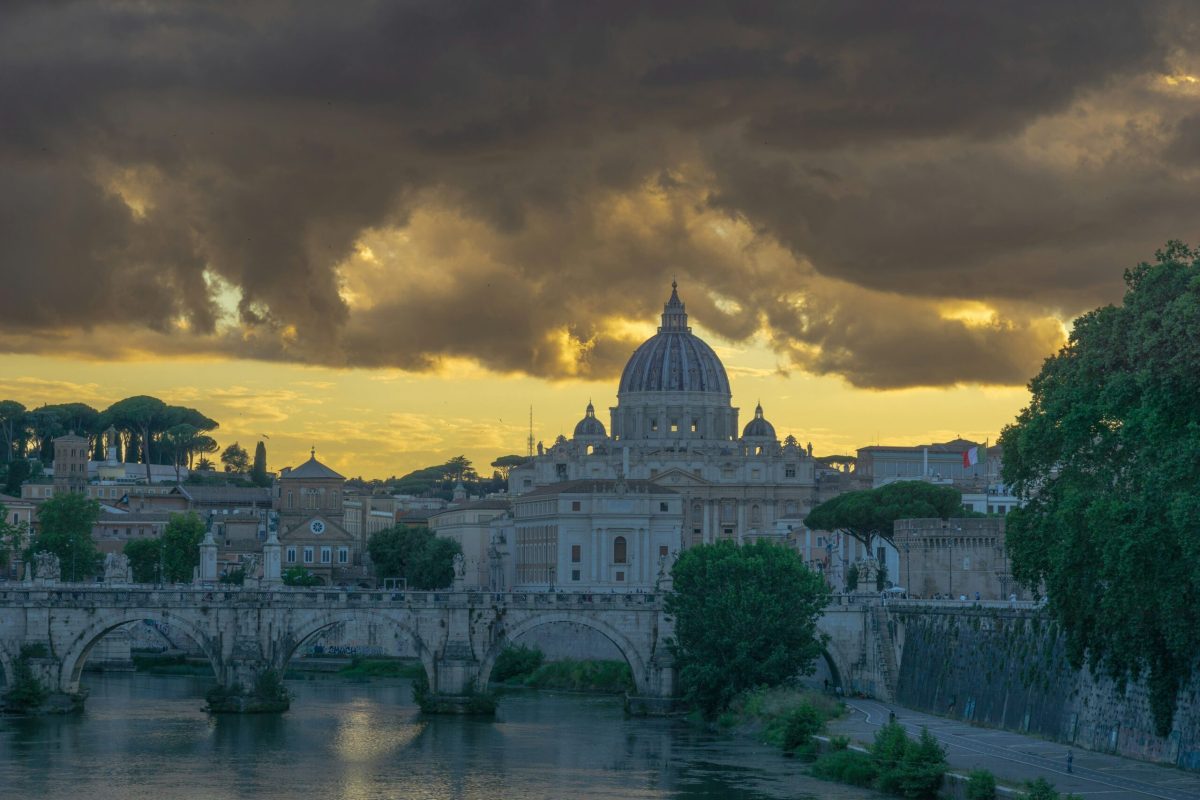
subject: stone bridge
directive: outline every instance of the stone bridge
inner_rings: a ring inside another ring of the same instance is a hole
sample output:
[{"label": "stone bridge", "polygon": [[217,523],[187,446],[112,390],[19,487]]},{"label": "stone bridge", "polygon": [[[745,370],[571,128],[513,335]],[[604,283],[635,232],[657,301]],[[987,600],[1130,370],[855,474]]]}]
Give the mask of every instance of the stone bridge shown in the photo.
[{"label": "stone bridge", "polygon": [[81,672],[93,648],[105,634],[129,623],[147,620],[166,624],[191,638],[205,654],[222,686],[253,686],[258,675],[267,670],[283,671],[303,643],[331,626],[348,621],[370,621],[404,639],[423,664],[432,694],[452,700],[486,689],[498,654],[511,642],[539,626],[570,622],[590,629],[611,641],[630,665],[637,696],[647,708],[666,702],[674,694],[674,670],[666,641],[673,631],[658,594],[607,594],[355,591],[314,588],[221,588],[79,585],[51,586],[23,585],[0,589],[0,660],[7,683],[12,684],[14,664],[25,645],[40,645],[28,660],[45,685],[64,695],[78,696]]}]

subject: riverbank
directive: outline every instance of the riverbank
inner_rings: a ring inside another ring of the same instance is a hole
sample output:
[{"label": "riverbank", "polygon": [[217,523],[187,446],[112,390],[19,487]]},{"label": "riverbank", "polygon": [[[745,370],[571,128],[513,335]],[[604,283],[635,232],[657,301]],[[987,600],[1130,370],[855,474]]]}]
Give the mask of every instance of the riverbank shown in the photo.
[{"label": "riverbank", "polygon": [[547,662],[540,649],[521,646],[506,648],[498,658],[492,672],[492,683],[500,687],[541,689],[604,694],[625,694],[635,690],[632,672],[626,662],[613,660],[567,659]]}]

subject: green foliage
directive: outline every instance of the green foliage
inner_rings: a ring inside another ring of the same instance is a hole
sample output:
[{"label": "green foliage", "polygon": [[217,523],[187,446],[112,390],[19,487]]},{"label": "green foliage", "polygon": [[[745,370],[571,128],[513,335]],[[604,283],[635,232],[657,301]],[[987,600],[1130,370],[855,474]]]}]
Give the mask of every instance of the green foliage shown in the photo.
[{"label": "green foliage", "polygon": [[185,514],[172,514],[162,536],[161,542],[163,550],[162,558],[165,569],[165,582],[172,583],[190,582],[200,561],[199,546],[205,535],[205,524],[195,512],[189,512]]},{"label": "green foliage", "polygon": [[225,448],[220,455],[220,460],[224,467],[226,472],[238,474],[246,473],[250,465],[250,457],[246,449],[240,446],[239,442],[234,442]]},{"label": "green foliage", "polygon": [[894,520],[912,518],[947,518],[967,515],[962,508],[961,493],[952,487],[935,485],[922,481],[898,481],[875,489],[846,492],[815,507],[804,520],[809,529],[831,531],[842,530],[862,542],[872,552],[871,540],[877,536],[892,540]]},{"label": "green foliage", "polygon": [[825,718],[816,708],[806,702],[791,711],[784,719],[782,733],[782,747],[787,752],[792,752],[811,747],[813,742],[813,736],[821,732],[825,723]]},{"label": "green foliage", "polygon": [[996,788],[996,780],[992,773],[986,770],[974,770],[969,775],[966,791],[966,800],[995,800]]},{"label": "green foliage", "polygon": [[7,569],[11,563],[13,556],[24,548],[28,537],[28,529],[25,523],[13,523],[8,521],[8,510],[4,504],[0,502],[0,567]]},{"label": "green foliage", "polygon": [[849,737],[842,735],[836,735],[831,737],[829,743],[831,750],[835,751],[846,750],[849,746],[850,741]]},{"label": "green foliage", "polygon": [[852,592],[857,589],[859,580],[859,570],[857,565],[853,564],[847,570],[845,578],[845,587],[847,591]]},{"label": "green foliage", "polygon": [[22,484],[31,477],[32,468],[28,460],[24,458],[18,458],[9,462],[4,485],[4,493],[14,496],[20,496]]},{"label": "green foliage", "polygon": [[491,462],[490,466],[494,468],[499,474],[503,480],[508,481],[509,472],[512,468],[523,464],[529,459],[525,456],[513,454],[501,456]]},{"label": "green foliage", "polygon": [[161,549],[160,541],[153,539],[131,539],[124,544],[123,552],[127,557],[133,573],[133,580],[137,583],[152,583],[156,582],[159,572]]},{"label": "green foliage", "polygon": [[50,694],[34,674],[29,662],[30,658],[44,657],[44,647],[40,654],[36,655],[22,647],[21,655],[13,662],[13,682],[2,698],[5,708],[17,713],[27,713],[40,707]]},{"label": "green foliage", "polygon": [[[1040,778],[1026,783],[1026,791],[1022,794],[1023,800],[1060,800],[1060,795],[1054,785],[1044,778]],[[1082,800],[1079,796],[1072,793],[1065,796],[1064,800]]]},{"label": "green foliage", "polygon": [[504,683],[517,678],[523,679],[531,675],[543,664],[544,655],[540,649],[523,645],[506,647],[498,656],[492,670],[490,680],[497,683]]},{"label": "green foliage", "polygon": [[60,580],[87,580],[99,570],[100,557],[92,536],[92,529],[99,516],[99,503],[80,494],[65,491],[42,503],[38,510],[39,534],[25,551],[25,561],[31,561],[36,552],[47,551],[56,554],[60,560]]},{"label": "green foliage", "polygon": [[239,586],[243,585],[246,577],[244,568],[239,567],[228,572],[219,577],[219,583]]},{"label": "green foliage", "polygon": [[623,661],[589,660],[568,660],[544,663],[524,680],[525,685],[535,688],[575,691],[624,693],[635,689],[630,667]]},{"label": "green foliage", "polygon": [[1154,260],[1126,272],[1124,304],[1097,309],[1076,319],[1067,345],[1047,361],[1030,385],[1031,402],[1002,433],[1004,479],[1026,503],[1007,517],[1007,541],[1015,577],[1026,586],[1044,587],[1052,613],[1065,631],[1068,660],[1077,667],[1087,661],[1118,679],[1147,678],[1157,734],[1165,737],[1171,730],[1178,690],[1189,682],[1200,654],[1200,609],[1194,588],[1200,584],[1200,492],[1200,370],[1200,253],[1174,240]]},{"label": "green foliage", "polygon": [[381,578],[405,578],[410,590],[434,590],[450,586],[454,578],[454,557],[461,553],[461,546],[454,540],[437,537],[426,528],[418,528],[398,525],[371,535],[368,544],[368,551],[375,566],[376,575]]},{"label": "green foliage", "polygon": [[416,679],[419,675],[424,675],[424,665],[418,660],[414,660],[390,658],[375,658],[353,657],[351,664],[339,670],[337,674],[344,677],[355,678],[371,678],[380,677]]},{"label": "green foliage", "polygon": [[[3,446],[3,461],[8,462],[13,459],[14,452],[21,426],[23,426],[26,413],[26,409],[24,405],[16,401],[3,399],[0,403],[0,442]],[[13,492],[6,485],[6,492],[14,495],[19,494],[19,483],[17,492]]]},{"label": "green foliage", "polygon": [[829,752],[818,758],[811,768],[811,774],[820,779],[838,782],[860,787],[869,787],[874,785],[878,772],[874,761],[870,755],[855,750],[843,749]]},{"label": "green foliage", "polygon": [[942,784],[947,765],[944,751],[928,729],[923,729],[920,738],[916,741],[910,740],[900,723],[890,722],[877,731],[872,751],[872,756],[878,775],[875,786],[882,791],[908,798],[933,800]]},{"label": "green foliage", "polygon": [[266,451],[264,442],[259,441],[256,446],[250,477],[251,481],[257,486],[263,487],[271,485],[271,480],[267,474],[267,468]]},{"label": "green foliage", "polygon": [[675,640],[670,644],[675,657],[680,688],[686,700],[699,708],[707,720],[714,718],[738,693],[757,686],[776,686],[798,675],[811,673],[813,660],[822,652],[823,638],[815,624],[829,597],[824,580],[806,567],[796,550],[762,540],[741,547],[729,541],[694,547],[683,551],[673,568],[673,591],[666,597],[666,609],[675,619]]},{"label": "green foliage", "polygon": [[318,585],[321,579],[317,576],[309,572],[306,568],[299,566],[294,566],[288,568],[282,572],[281,579],[284,584],[290,586],[308,587]]}]

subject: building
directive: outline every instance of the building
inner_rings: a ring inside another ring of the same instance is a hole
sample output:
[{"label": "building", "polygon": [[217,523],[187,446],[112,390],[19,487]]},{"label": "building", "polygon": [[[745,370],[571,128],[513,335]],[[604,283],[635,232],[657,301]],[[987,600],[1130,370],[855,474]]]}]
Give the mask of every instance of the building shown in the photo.
[{"label": "building", "polygon": [[72,432],[66,435],[58,437],[53,440],[54,453],[53,484],[58,491],[82,492],[88,481],[88,467],[90,458],[89,441],[87,437],[79,436]]},{"label": "building", "polygon": [[98,549],[102,554],[123,552],[125,544],[129,541],[140,539],[160,539],[172,516],[182,512],[157,510],[143,511],[125,511],[102,505],[100,515],[92,530],[92,537]]},{"label": "building", "polygon": [[16,527],[22,534],[21,540],[13,543],[15,547],[10,551],[8,561],[0,574],[0,578],[16,579],[22,577],[24,568],[22,556],[22,552],[28,541],[29,533],[34,527],[36,505],[28,500],[0,493],[0,504],[3,508],[4,516],[2,522]]},{"label": "building", "polygon": [[732,394],[725,368],[712,348],[693,333],[674,282],[657,333],[635,350],[624,368],[606,429],[590,401],[571,438],[561,437],[547,449],[539,443],[537,455],[509,472],[509,488],[514,498],[567,481],[650,481],[674,493],[680,512],[681,541],[676,546],[728,539],[740,542],[760,538],[785,539],[790,531],[798,529],[818,498],[817,464],[809,447],[802,447],[792,435],[780,440],[760,404],[747,424],[739,429],[739,408],[732,406]]},{"label": "building", "polygon": [[515,569],[513,590],[616,591],[652,590],[667,572],[684,544],[682,530],[684,498],[679,492],[651,481],[617,479],[579,479],[540,487],[513,499],[511,520],[505,538],[510,543]]},{"label": "building", "polygon": [[489,547],[491,543],[492,521],[506,515],[511,505],[505,500],[481,500],[434,512],[428,519],[428,526],[435,535],[457,541],[462,550],[464,570],[463,583],[466,588],[488,588],[490,584],[490,566]]},{"label": "building", "polygon": [[325,585],[346,583],[364,584],[367,578],[358,538],[345,529],[343,495],[345,478],[316,459],[314,447],[308,461],[295,468],[283,468],[274,484],[274,511],[277,516],[283,570],[302,567],[312,573]]},{"label": "building", "polygon": [[1025,594],[1012,578],[1005,540],[1005,521],[1003,517],[988,518],[916,519],[897,520],[894,526],[894,541],[900,556],[900,578],[911,595],[924,598],[939,597],[960,598],[988,600],[1008,599],[1014,593],[1021,599]]}]

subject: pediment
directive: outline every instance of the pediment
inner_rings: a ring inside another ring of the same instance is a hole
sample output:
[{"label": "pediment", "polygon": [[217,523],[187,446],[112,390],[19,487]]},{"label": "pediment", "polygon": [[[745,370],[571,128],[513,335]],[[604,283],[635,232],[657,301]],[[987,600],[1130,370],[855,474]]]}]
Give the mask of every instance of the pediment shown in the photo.
[{"label": "pediment", "polygon": [[[327,541],[337,543],[354,542],[355,538],[338,523],[319,514],[315,514],[303,519],[299,524],[278,535],[281,542],[292,540],[302,540],[309,542]],[[322,532],[317,533],[314,529],[314,522],[319,523]]]},{"label": "pediment", "polygon": [[696,476],[692,472],[678,468],[673,468],[661,473],[651,479],[653,483],[670,488],[694,486],[711,486],[711,482]]}]

